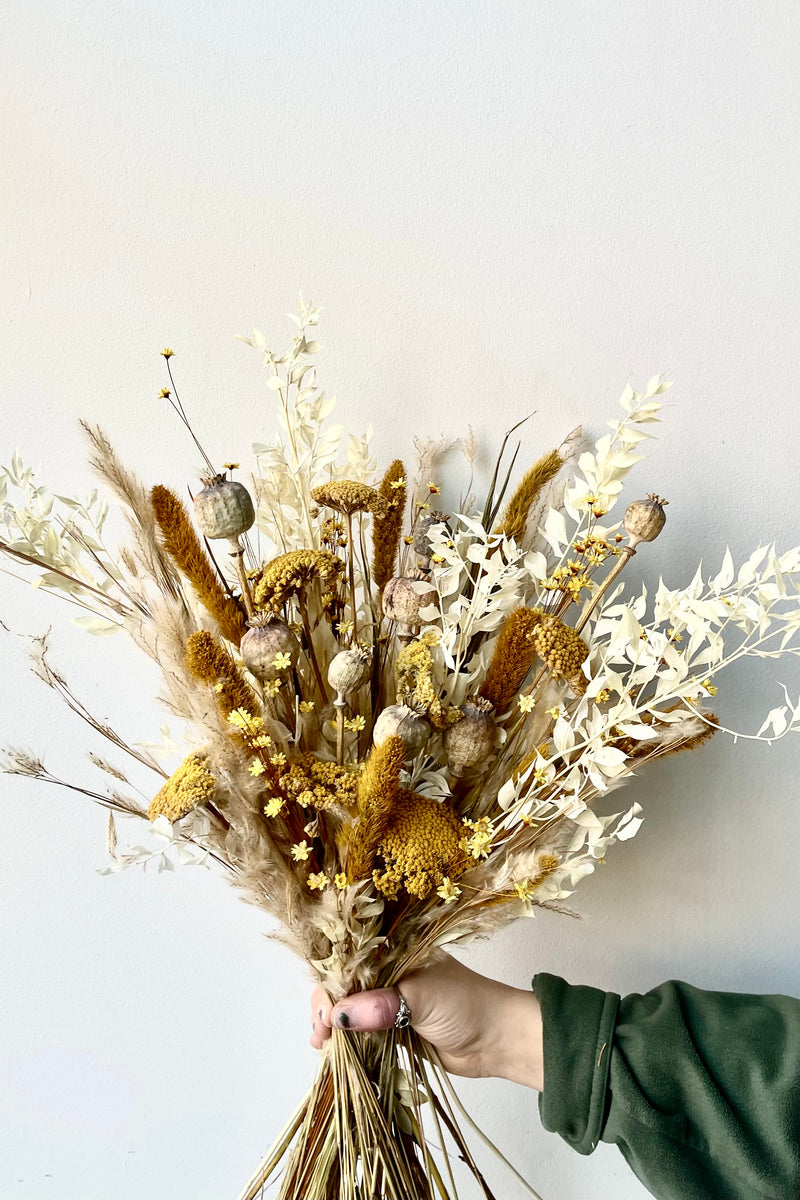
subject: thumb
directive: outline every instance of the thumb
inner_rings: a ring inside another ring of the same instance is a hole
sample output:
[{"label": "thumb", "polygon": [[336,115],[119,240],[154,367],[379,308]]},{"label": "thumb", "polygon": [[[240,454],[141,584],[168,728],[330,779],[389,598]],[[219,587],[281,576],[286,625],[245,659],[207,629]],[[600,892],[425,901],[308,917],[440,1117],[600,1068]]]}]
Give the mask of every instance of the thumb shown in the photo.
[{"label": "thumb", "polygon": [[385,988],[352,994],[335,1005],[330,1014],[330,1023],[332,1027],[365,1031],[376,1031],[390,1028],[394,1022],[400,1007],[399,993],[393,988]]}]

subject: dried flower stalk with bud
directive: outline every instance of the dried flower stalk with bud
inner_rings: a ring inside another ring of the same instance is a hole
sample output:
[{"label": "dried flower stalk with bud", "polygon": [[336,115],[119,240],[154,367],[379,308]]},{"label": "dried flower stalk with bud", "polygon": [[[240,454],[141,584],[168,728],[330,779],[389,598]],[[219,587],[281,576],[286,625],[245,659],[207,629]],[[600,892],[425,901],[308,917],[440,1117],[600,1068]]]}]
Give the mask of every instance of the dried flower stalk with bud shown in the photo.
[{"label": "dried flower stalk with bud", "polygon": [[[661,583],[649,612],[646,594],[624,601],[620,576],[635,554],[664,547],[665,501],[655,494],[629,505],[620,525],[609,518],[668,384],[656,376],[642,394],[626,388],[612,431],[578,456],[577,431],[533,461],[506,502],[512,472],[501,450],[488,492],[454,513],[438,509],[437,463],[446,445],[420,442],[417,484],[397,457],[380,478],[366,441],[327,429],[332,404],[316,385],[318,310],[301,301],[296,334],[287,351],[273,354],[257,331],[244,340],[261,353],[285,439],[256,446],[256,468],[249,488],[216,469],[189,425],[165,350],[170,387],[162,390],[204,459],[204,486],[194,497],[194,516],[169,488],[142,484],[118,459],[103,431],[87,425],[93,465],[126,514],[134,539],[117,550],[107,549],[102,529],[109,506],[95,494],[83,501],[52,498],[17,454],[1,475],[0,550],[17,571],[33,572],[40,587],[84,610],[77,620],[96,635],[123,630],[163,669],[163,702],[191,731],[191,745],[167,744],[178,759],[170,772],[92,715],[51,663],[44,638],[33,641],[35,673],[100,737],[151,775],[149,809],[133,798],[125,770],[94,752],[92,761],[108,780],[102,790],[65,781],[26,751],[8,750],[5,770],[80,792],[110,810],[108,873],[155,859],[213,863],[250,901],[264,909],[335,1000],[354,989],[392,985],[448,945],[490,931],[538,906],[559,908],[615,841],[632,837],[643,819],[638,802],[609,813],[605,797],[649,761],[699,746],[724,725],[708,708],[722,669],[746,656],[798,654],[800,550],[759,549],[737,572],[727,551],[719,573],[674,590]],[[466,1138],[442,1096],[443,1074],[411,1030],[354,1043],[334,1031],[315,1081],[293,1122],[241,1194],[252,1200],[283,1165],[278,1196],[295,1200],[354,1200],[363,1195],[391,1198],[455,1196],[455,1185],[434,1172],[424,1138],[446,1127],[456,1154],[472,1163]],[[161,840],[155,849],[121,850],[113,814],[148,822]],[[800,706],[785,699],[752,736],[770,741],[800,727]],[[235,570],[220,568],[211,544],[229,539]],[[267,552],[256,560],[245,533],[255,527]]]}]

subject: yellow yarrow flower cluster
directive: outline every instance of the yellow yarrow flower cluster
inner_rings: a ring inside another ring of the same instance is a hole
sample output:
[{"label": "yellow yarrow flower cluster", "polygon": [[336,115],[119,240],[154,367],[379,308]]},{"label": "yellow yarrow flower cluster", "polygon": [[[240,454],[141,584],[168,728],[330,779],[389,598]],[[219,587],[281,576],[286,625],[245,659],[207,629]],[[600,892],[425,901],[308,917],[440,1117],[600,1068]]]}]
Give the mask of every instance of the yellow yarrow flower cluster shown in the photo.
[{"label": "yellow yarrow flower cluster", "polygon": [[[557,617],[545,615],[533,631],[532,638],[535,650],[539,657],[544,660],[555,678],[565,677],[573,687],[582,673],[580,669],[589,652],[588,647],[574,628],[560,621]],[[584,689],[587,681],[584,676],[583,681]]]},{"label": "yellow yarrow flower cluster", "polygon": [[330,882],[330,878],[322,871],[317,873],[310,873],[306,881],[310,890],[323,890],[326,885]]},{"label": "yellow yarrow flower cluster", "polygon": [[266,612],[278,612],[291,597],[306,588],[315,580],[319,580],[324,590],[334,588],[344,569],[344,561],[328,551],[303,549],[289,552],[274,559],[262,569],[253,590],[253,602],[257,608]]},{"label": "yellow yarrow flower cluster", "polygon": [[461,846],[461,825],[457,815],[448,803],[425,797],[404,790],[399,793],[383,835],[377,848],[376,858],[385,862],[383,871],[377,868],[373,871],[374,886],[385,896],[396,899],[402,887],[411,895],[424,898],[437,888],[443,886],[445,878],[451,879],[461,874],[467,866],[467,859]]},{"label": "yellow yarrow flower cluster", "polygon": [[171,822],[175,822],[185,816],[196,807],[212,798],[215,790],[215,781],[213,775],[206,769],[207,759],[205,755],[196,752],[187,757],[184,761],[165,783],[150,803],[148,810],[148,819],[153,821],[160,816],[165,816]]},{"label": "yellow yarrow flower cluster", "polygon": [[399,654],[395,667],[398,697],[402,697],[402,702],[420,713],[424,712],[432,724],[439,729],[444,729],[462,719],[463,714],[458,707],[445,705],[434,682],[434,665],[430,647],[426,642],[418,639],[409,643]]},{"label": "yellow yarrow flower cluster", "polygon": [[312,488],[312,496],[316,502],[346,515],[351,515],[356,512],[370,512],[379,517],[385,517],[387,513],[387,502],[380,496],[377,490],[365,484],[349,480],[337,480]]},{"label": "yellow yarrow flower cluster", "polygon": [[289,760],[288,765],[279,776],[279,783],[284,792],[303,806],[325,809],[337,804],[349,807],[355,803],[358,783],[357,776],[349,769],[332,762],[322,761],[309,751]]}]

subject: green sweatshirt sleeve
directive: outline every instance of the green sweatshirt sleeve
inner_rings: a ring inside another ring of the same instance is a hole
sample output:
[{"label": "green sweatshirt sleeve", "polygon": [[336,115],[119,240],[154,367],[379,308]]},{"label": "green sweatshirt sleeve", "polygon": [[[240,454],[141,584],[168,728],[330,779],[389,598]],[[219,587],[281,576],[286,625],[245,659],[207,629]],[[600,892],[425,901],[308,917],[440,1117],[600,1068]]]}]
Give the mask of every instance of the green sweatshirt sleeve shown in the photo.
[{"label": "green sweatshirt sleeve", "polygon": [[542,1008],[544,1036],[544,1087],[539,1103],[543,1127],[559,1134],[580,1153],[591,1154],[599,1140],[616,1144],[639,1179],[658,1200],[799,1200],[800,1166],[798,1162],[798,1120],[800,1116],[800,1005],[794,998],[704,991],[679,981],[669,981],[643,995],[620,996],[590,987],[572,986],[552,975],[538,973],[532,984]]}]

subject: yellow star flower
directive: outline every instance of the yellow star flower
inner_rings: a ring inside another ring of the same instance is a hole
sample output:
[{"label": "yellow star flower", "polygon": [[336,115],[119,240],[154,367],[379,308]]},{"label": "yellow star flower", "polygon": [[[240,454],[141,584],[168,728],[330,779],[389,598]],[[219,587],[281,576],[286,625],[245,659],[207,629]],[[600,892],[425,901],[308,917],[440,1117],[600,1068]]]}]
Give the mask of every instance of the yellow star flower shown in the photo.
[{"label": "yellow star flower", "polygon": [[159,392],[159,398],[170,398],[171,394],[170,389],[162,388]]},{"label": "yellow star flower", "polygon": [[350,719],[346,719],[344,723],[345,729],[346,729],[352,732],[361,732],[365,727],[366,722],[364,716],[358,715]]},{"label": "yellow star flower", "polygon": [[308,860],[310,853],[310,848],[305,840],[292,846],[291,853],[294,861],[299,862]]},{"label": "yellow star flower", "polygon": [[265,771],[265,767],[263,763],[260,759],[254,759],[248,767],[248,772],[255,777],[262,775]]},{"label": "yellow star flower", "polygon": [[166,359],[168,359],[174,356],[174,351],[170,348],[165,348],[161,351],[161,355]]},{"label": "yellow star flower", "polygon": [[515,889],[519,898],[524,901],[528,901],[532,896],[534,889],[530,880],[526,880],[521,883],[514,883]]},{"label": "yellow star flower", "polygon": [[330,881],[329,877],[323,872],[309,874],[307,881],[308,889],[315,890],[323,890],[324,888]]},{"label": "yellow star flower", "polygon": [[282,798],[278,796],[274,796],[269,799],[264,809],[265,815],[272,818],[279,816],[284,806],[284,802]]},{"label": "yellow star flower", "polygon": [[437,895],[443,899],[445,903],[455,902],[461,894],[461,889],[451,881],[449,877],[445,876],[441,884],[437,889]]},{"label": "yellow star flower", "polygon": [[535,706],[535,700],[533,696],[529,695],[520,695],[518,698],[518,705],[521,713],[525,714],[531,712]]},{"label": "yellow star flower", "polygon": [[335,886],[340,890],[344,890],[347,886],[347,875],[343,872],[335,874],[334,880]]},{"label": "yellow star flower", "polygon": [[287,652],[277,652],[272,661],[272,665],[278,670],[282,670],[290,668],[292,664],[291,655]]}]

